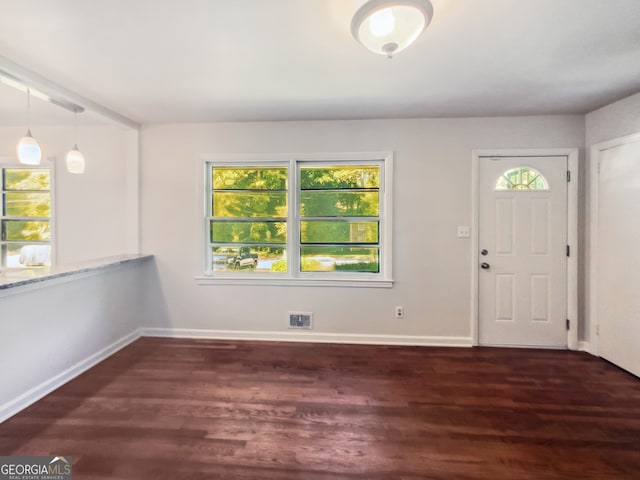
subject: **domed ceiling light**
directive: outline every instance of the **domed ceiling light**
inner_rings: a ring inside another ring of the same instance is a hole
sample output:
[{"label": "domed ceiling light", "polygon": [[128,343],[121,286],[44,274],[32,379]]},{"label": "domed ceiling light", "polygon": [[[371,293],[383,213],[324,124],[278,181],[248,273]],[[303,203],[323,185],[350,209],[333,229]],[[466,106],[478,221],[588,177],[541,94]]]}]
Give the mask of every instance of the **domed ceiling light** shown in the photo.
[{"label": "domed ceiling light", "polygon": [[430,0],[369,0],[356,11],[351,23],[351,32],[355,39],[368,49],[377,54],[386,55],[389,59],[396,53],[402,51],[413,43],[427,27],[433,18],[433,8]]}]

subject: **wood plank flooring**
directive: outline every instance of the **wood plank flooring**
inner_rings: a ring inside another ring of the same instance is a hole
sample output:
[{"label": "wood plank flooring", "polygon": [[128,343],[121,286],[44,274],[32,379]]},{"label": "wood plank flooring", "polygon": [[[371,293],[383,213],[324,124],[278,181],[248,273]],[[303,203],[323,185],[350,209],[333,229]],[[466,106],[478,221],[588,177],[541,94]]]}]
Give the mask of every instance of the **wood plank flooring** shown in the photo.
[{"label": "wood plank flooring", "polygon": [[640,379],[583,352],[479,348],[471,349],[307,344],[142,338],[14,417],[0,425],[0,455],[73,455],[74,479],[223,479],[227,480],[454,479],[640,479]]}]

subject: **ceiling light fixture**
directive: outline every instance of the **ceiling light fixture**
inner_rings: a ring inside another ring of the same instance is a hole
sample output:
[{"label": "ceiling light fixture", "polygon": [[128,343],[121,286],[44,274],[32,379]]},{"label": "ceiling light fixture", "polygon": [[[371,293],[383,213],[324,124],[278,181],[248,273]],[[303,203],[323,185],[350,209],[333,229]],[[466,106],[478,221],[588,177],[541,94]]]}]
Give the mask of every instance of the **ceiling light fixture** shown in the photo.
[{"label": "ceiling light fixture", "polygon": [[356,11],[351,23],[351,32],[355,39],[368,49],[375,53],[385,55],[390,59],[395,53],[403,50],[412,44],[427,27],[433,18],[433,8],[430,0],[369,0]]},{"label": "ceiling light fixture", "polygon": [[78,147],[77,140],[77,110],[74,110],[74,146],[67,154],[66,159],[66,163],[67,169],[69,173],[80,174],[84,173],[85,169],[85,161],[84,156]]},{"label": "ceiling light fixture", "polygon": [[39,165],[41,160],[42,153],[39,144],[33,137],[30,128],[30,92],[27,88],[27,124],[28,130],[26,135],[22,137],[17,146],[17,155],[20,163],[28,165]]}]

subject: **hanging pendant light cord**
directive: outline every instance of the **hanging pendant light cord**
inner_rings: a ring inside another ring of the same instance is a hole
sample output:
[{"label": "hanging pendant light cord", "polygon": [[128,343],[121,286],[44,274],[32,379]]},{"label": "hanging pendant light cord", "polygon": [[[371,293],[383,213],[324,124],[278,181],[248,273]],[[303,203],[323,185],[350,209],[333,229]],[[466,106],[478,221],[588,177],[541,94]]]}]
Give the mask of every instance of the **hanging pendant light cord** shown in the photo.
[{"label": "hanging pendant light cord", "polygon": [[75,147],[77,150],[77,110],[74,110],[74,141]]},{"label": "hanging pendant light cord", "polygon": [[28,131],[30,131],[30,90],[31,89],[27,88],[27,121]]}]

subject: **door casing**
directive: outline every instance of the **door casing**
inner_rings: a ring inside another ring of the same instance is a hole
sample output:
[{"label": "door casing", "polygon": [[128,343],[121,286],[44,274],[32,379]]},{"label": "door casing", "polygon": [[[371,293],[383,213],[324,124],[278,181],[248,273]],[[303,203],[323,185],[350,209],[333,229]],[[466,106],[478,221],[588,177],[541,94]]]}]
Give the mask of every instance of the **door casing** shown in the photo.
[{"label": "door casing", "polygon": [[567,317],[570,327],[567,333],[567,345],[570,350],[578,350],[578,259],[580,253],[578,247],[578,197],[579,173],[578,148],[556,148],[552,149],[508,149],[474,150],[472,154],[472,197],[471,276],[471,334],[473,346],[478,346],[479,329],[479,235],[479,162],[482,157],[529,157],[552,156],[566,156],[571,179],[567,186],[567,242],[570,248],[570,254],[567,265]]}]

